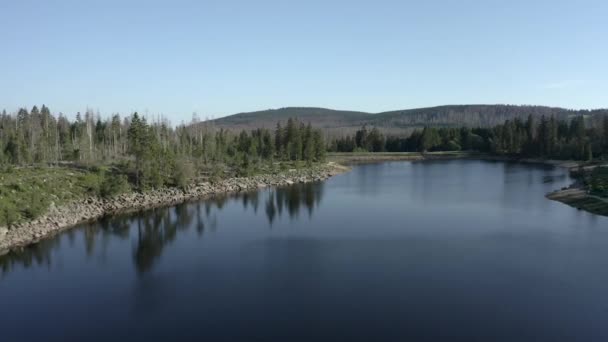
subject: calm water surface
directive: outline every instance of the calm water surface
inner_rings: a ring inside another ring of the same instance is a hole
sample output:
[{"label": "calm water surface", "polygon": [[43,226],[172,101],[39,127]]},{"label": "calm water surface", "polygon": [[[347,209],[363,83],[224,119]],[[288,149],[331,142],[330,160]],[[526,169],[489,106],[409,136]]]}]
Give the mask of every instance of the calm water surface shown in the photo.
[{"label": "calm water surface", "polygon": [[0,333],[3,341],[127,340],[286,341],[435,341],[608,341],[608,220],[546,199],[543,194],[571,183],[566,171],[548,167],[484,161],[440,161],[436,162],[398,162],[359,166],[326,182],[296,186],[147,211],[140,214],[109,219],[66,232],[21,253],[0,257]]}]

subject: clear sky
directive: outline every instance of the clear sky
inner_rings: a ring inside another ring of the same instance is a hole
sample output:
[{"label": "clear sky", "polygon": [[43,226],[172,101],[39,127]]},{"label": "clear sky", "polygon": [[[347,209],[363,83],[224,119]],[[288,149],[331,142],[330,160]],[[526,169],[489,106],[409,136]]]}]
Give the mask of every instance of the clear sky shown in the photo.
[{"label": "clear sky", "polygon": [[447,104],[486,103],[532,104],[582,108],[608,107],[608,1],[518,1],[467,0],[401,1],[263,1],[106,1],[0,0],[0,107],[14,112],[18,107],[45,103],[54,111],[71,115],[88,107],[106,114],[136,111],[167,115],[174,122],[189,120],[195,111],[202,117],[217,117],[238,112],[290,106],[314,106],[375,112],[387,110]]}]

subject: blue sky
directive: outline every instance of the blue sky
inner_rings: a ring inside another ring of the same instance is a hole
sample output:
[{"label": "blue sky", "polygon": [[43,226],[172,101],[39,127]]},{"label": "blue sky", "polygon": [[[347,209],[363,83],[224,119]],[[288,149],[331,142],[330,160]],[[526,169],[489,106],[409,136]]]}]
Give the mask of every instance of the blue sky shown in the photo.
[{"label": "blue sky", "polygon": [[106,114],[136,111],[167,115],[174,123],[190,119],[194,111],[202,117],[217,117],[238,112],[289,106],[315,106],[376,112],[388,110],[447,104],[482,103],[534,104],[580,108],[608,107],[608,1],[404,1],[164,1],[56,1],[0,0],[0,107],[14,112],[18,107],[45,103],[54,111],[71,115],[88,107]]}]

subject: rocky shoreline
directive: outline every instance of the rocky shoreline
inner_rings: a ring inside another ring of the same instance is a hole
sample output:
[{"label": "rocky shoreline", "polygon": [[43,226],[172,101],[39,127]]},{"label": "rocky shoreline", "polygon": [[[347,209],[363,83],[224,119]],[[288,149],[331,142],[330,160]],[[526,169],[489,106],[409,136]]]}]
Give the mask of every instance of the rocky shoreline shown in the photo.
[{"label": "rocky shoreline", "polygon": [[105,216],[138,211],[157,207],[173,205],[191,200],[203,199],[216,195],[243,192],[268,187],[283,186],[301,183],[321,181],[338,174],[345,172],[349,169],[339,164],[331,163],[309,169],[291,170],[275,174],[238,178],[230,178],[213,183],[207,182],[196,183],[183,190],[175,188],[167,188],[140,193],[136,192],[123,194],[110,199],[91,197],[59,207],[51,206],[47,213],[32,221],[16,224],[9,229],[5,227],[0,227],[0,255],[5,254],[12,250],[22,248],[54,235],[64,230],[86,222],[97,220]]}]

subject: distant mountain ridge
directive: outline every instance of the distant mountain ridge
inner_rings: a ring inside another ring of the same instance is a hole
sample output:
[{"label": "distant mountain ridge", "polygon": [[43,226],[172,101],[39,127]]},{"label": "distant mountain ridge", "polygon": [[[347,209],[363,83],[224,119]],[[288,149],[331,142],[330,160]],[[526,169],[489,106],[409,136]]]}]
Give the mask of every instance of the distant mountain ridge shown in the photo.
[{"label": "distant mountain ridge", "polygon": [[374,114],[365,112],[308,107],[290,107],[251,112],[240,113],[216,119],[212,121],[217,127],[233,130],[237,130],[257,128],[274,128],[278,121],[284,121],[293,116],[306,123],[310,122],[313,127],[321,128],[329,133],[338,134],[345,134],[350,133],[364,125],[375,126],[390,134],[403,134],[416,128],[427,126],[454,126],[485,127],[492,126],[517,118],[524,119],[531,115],[539,118],[544,115],[564,119],[578,115],[592,116],[601,115],[608,115],[608,109],[586,110],[571,110],[557,107],[537,106],[503,105],[480,105],[450,105],[383,112]]}]

